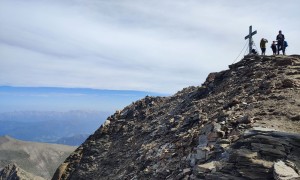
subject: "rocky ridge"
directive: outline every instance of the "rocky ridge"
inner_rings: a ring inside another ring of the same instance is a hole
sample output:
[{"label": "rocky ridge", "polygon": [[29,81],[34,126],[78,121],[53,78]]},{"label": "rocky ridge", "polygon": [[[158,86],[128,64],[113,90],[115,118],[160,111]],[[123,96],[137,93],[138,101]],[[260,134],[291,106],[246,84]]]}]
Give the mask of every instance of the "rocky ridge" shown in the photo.
[{"label": "rocky ridge", "polygon": [[9,164],[0,171],[0,180],[45,180],[44,178],[37,176],[36,176],[32,174],[27,172],[19,167],[15,164]]},{"label": "rocky ridge", "polygon": [[52,179],[171,179],[299,179],[300,169],[300,55],[282,56],[262,56],[250,55],[243,58],[240,62],[230,65],[228,70],[210,74],[202,85],[198,87],[188,87],[169,97],[147,97],[128,106],[109,117],[104,124],[75,151],[67,159],[57,170]]}]

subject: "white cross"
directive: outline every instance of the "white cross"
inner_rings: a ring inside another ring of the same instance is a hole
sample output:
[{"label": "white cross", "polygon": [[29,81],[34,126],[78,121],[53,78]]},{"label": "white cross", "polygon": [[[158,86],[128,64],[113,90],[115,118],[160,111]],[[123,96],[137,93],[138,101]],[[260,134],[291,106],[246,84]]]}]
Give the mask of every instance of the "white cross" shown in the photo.
[{"label": "white cross", "polygon": [[249,26],[249,33],[246,37],[245,35],[245,40],[249,38],[249,55],[251,53],[252,49],[253,42],[252,41],[252,36],[256,34],[257,33],[256,29],[253,33],[252,30],[252,26],[253,25]]}]

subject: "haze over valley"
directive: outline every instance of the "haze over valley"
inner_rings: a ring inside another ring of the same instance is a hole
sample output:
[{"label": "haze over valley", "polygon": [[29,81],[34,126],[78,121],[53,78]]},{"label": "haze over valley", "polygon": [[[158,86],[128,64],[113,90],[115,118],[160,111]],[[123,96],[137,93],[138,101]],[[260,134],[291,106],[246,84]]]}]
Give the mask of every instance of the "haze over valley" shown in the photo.
[{"label": "haze over valley", "polygon": [[0,87],[0,124],[0,136],[8,135],[17,139],[29,141],[55,143],[78,146],[103,123],[110,114],[128,104],[147,95],[156,95],[158,94],[138,91],[118,91],[102,90],[67,88],[47,88],[13,87]]}]

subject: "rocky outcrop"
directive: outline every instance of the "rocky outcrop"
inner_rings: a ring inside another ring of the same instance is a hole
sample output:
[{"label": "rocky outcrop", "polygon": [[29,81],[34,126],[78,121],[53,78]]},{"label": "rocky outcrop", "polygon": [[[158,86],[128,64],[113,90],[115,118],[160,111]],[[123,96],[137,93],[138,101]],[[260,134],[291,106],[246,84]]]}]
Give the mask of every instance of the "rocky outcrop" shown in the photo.
[{"label": "rocky outcrop", "polygon": [[300,140],[299,136],[300,128],[300,56],[296,55],[288,56],[253,56],[247,56],[239,62],[229,66],[228,70],[210,74],[205,82],[200,87],[188,87],[169,97],[147,97],[128,106],[109,117],[104,124],[73,153],[67,159],[57,171],[53,179],[207,179],[299,179],[300,155]]},{"label": "rocky outcrop", "polygon": [[275,179],[279,180],[296,178],[300,178],[299,174],[300,156],[300,135],[292,133],[285,133],[263,128],[256,128],[245,132],[239,139],[222,153],[225,158],[220,158],[219,164],[215,165],[213,170],[205,172],[199,168],[194,172],[197,177],[209,179],[233,179],[236,177],[242,177],[245,179]]},{"label": "rocky outcrop", "polygon": [[19,167],[15,164],[9,164],[0,171],[0,180],[45,180],[44,178],[37,176],[36,176],[32,174],[27,172]]}]

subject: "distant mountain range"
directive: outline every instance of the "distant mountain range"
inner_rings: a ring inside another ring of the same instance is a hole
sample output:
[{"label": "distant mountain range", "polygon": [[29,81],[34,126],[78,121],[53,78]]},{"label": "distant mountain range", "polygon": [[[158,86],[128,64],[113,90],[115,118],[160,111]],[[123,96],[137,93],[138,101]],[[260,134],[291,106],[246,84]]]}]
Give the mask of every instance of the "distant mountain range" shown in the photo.
[{"label": "distant mountain range", "polygon": [[83,111],[74,111],[62,112],[46,111],[42,112],[34,111],[21,111],[23,112],[18,112],[0,113],[0,136],[8,135],[15,138],[22,140],[29,141],[42,142],[57,143],[78,146],[104,122],[108,116],[109,112]]},{"label": "distant mountain range", "polygon": [[[103,123],[107,118],[111,114],[117,110],[147,95],[156,96],[162,94],[141,91],[121,90],[103,90],[83,88],[68,88],[46,87],[22,87],[0,86],[0,135],[7,135],[21,140],[41,142],[60,143],[71,145],[79,145]],[[73,110],[78,108],[78,112]]]},{"label": "distant mountain range", "polygon": [[78,146],[82,144],[89,136],[91,134],[79,134],[77,135],[72,136],[68,137],[64,137],[59,139],[54,143],[67,145],[74,146]]}]

